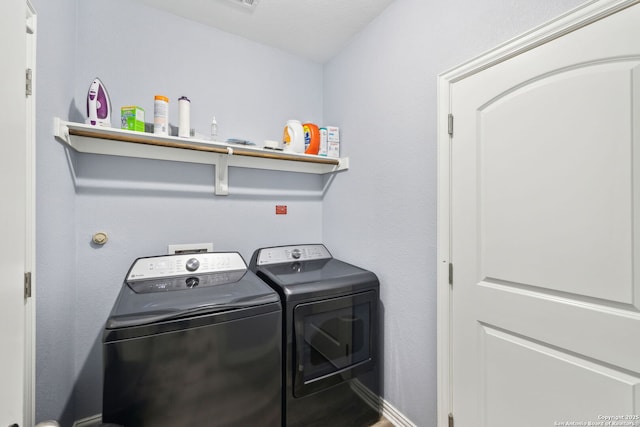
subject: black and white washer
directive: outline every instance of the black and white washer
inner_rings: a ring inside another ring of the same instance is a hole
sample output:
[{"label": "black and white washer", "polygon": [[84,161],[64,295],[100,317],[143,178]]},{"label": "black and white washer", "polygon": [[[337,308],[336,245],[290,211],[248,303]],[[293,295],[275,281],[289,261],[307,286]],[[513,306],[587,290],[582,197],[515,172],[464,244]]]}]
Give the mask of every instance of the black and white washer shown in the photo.
[{"label": "black and white washer", "polygon": [[248,270],[240,254],[232,252],[172,255],[136,259],[131,267],[106,324],[103,339],[104,373],[103,396],[103,422],[118,424],[125,427],[206,426],[244,427],[253,425],[281,427],[281,331],[282,311],[278,294]]},{"label": "black and white washer", "polygon": [[379,419],[379,349],[378,320],[379,282],[374,273],[333,258],[325,246],[320,244],[261,248],[255,251],[250,262],[250,269],[279,293],[283,304],[283,380],[284,384],[283,407],[284,425],[288,427],[317,426],[348,427],[369,426]]}]

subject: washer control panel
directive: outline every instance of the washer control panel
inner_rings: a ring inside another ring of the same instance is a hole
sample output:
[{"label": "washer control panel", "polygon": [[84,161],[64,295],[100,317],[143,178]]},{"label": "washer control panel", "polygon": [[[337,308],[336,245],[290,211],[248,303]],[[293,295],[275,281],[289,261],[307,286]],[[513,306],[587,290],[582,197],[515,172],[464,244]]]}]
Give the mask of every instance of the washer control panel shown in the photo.
[{"label": "washer control panel", "polygon": [[136,293],[150,293],[180,290],[194,289],[227,284],[234,283],[240,280],[246,272],[245,270],[237,270],[233,271],[227,271],[198,275],[177,276],[155,278],[144,280],[137,280],[128,282],[129,287]]},{"label": "washer control panel", "polygon": [[188,275],[226,272],[235,271],[246,271],[247,267],[243,259],[239,253],[235,252],[218,252],[214,253],[183,254],[161,256],[142,258],[138,258],[128,273],[127,281],[130,282],[160,278],[165,278]]},{"label": "washer control panel", "polygon": [[266,265],[273,264],[296,261],[305,261],[327,259],[333,258],[324,245],[320,244],[313,244],[311,245],[306,245],[286,246],[266,248],[260,249],[256,261],[258,265]]}]

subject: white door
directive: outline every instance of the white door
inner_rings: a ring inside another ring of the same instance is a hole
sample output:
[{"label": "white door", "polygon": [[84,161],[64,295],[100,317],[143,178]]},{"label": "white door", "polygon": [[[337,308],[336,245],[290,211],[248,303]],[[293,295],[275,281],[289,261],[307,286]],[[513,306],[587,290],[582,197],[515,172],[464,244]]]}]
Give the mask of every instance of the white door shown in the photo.
[{"label": "white door", "polygon": [[640,5],[633,5],[453,83],[450,91],[454,127],[451,142],[451,261],[454,266],[451,313],[452,410],[456,427],[542,427],[566,425],[611,425],[640,426]]},{"label": "white door", "polygon": [[0,249],[0,426],[24,425],[25,338],[25,320],[24,275],[26,270],[27,196],[26,184],[28,163],[27,151],[25,77],[27,40],[25,27],[26,5],[24,0],[4,0],[0,17],[0,37],[2,41],[2,70],[0,81],[0,190],[0,235],[2,240]]}]

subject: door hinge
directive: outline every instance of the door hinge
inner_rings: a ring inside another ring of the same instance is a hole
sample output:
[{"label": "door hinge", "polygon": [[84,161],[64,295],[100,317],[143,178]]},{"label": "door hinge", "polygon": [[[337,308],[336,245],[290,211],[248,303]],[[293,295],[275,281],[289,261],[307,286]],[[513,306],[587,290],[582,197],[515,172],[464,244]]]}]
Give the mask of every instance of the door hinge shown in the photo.
[{"label": "door hinge", "polygon": [[33,90],[32,83],[33,83],[32,70],[31,68],[27,68],[25,78],[26,76],[26,84],[25,88],[26,96],[28,96],[32,95],[32,88]]},{"label": "door hinge", "polygon": [[451,136],[453,136],[454,126],[454,117],[452,113],[448,114],[448,134]]},{"label": "door hinge", "polygon": [[31,272],[26,272],[24,275],[24,298],[26,299],[31,297],[32,295],[32,277]]},{"label": "door hinge", "polygon": [[451,263],[449,263],[449,275],[448,277],[450,286],[451,285],[453,285],[453,264]]}]

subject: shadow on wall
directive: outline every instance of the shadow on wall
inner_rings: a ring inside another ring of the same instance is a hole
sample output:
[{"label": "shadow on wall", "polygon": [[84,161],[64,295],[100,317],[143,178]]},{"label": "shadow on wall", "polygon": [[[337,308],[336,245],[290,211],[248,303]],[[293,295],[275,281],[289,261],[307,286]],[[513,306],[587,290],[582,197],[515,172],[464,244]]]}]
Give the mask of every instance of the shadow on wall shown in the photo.
[{"label": "shadow on wall", "polygon": [[[385,324],[385,308],[382,300],[379,300],[378,309],[378,329],[379,327],[378,355],[379,389],[379,395],[380,399],[384,399],[385,394],[384,391],[385,390],[384,383],[384,373],[385,371],[384,366]],[[382,400],[380,404],[382,407]]]},{"label": "shadow on wall", "polygon": [[84,123],[86,118],[86,112],[84,113],[82,112],[77,108],[74,100],[72,100],[69,106],[68,115],[69,121],[74,122],[80,123]]},{"label": "shadow on wall", "polygon": [[100,414],[102,410],[103,365],[102,348],[102,332],[103,328],[95,339],[79,373],[74,385],[74,394],[73,398],[75,414],[75,421]]},{"label": "shadow on wall", "polygon": [[62,412],[58,421],[62,427],[72,427],[74,423],[81,419],[101,414],[102,402],[102,334],[99,334],[94,341],[88,356],[74,382],[73,389]]}]

